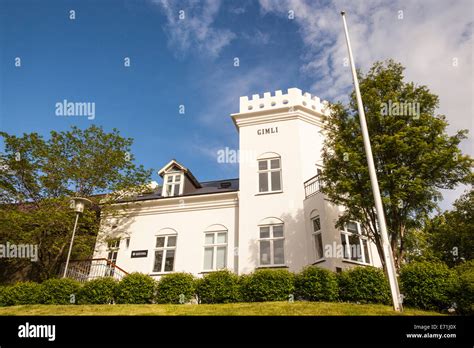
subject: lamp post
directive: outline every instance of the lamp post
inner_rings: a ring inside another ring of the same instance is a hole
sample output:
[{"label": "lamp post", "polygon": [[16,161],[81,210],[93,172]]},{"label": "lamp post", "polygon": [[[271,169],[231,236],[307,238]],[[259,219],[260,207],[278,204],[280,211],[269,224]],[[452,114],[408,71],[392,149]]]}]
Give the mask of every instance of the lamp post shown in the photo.
[{"label": "lamp post", "polygon": [[75,210],[76,214],[76,216],[72,235],[71,239],[67,258],[64,270],[63,277],[64,279],[66,276],[67,272],[73,245],[76,230],[79,217],[79,215],[83,213],[85,207],[91,205],[92,203],[91,201],[85,198],[77,197],[73,197],[70,202],[71,202],[71,207]]},{"label": "lamp post", "polygon": [[385,263],[392,297],[393,307],[395,311],[401,311],[402,307],[400,295],[391,247],[389,242],[382,202],[371,147],[367,124],[357,76],[353,57],[345,15],[344,11],[341,12],[342,17],[352,74],[358,109],[359,117],[363,139],[365,151],[367,159],[370,178],[379,227],[382,239],[383,249],[383,256]]}]

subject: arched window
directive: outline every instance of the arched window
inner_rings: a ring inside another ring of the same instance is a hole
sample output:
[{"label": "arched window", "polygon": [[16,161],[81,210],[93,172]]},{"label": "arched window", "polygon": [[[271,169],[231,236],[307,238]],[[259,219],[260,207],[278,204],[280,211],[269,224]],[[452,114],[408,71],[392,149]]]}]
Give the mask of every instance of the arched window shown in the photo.
[{"label": "arched window", "polygon": [[226,227],[222,225],[217,224],[208,227],[204,232],[204,271],[209,271],[223,269],[227,268],[227,253],[228,235],[228,231]]},{"label": "arched window", "polygon": [[166,228],[159,231],[155,236],[155,252],[154,257],[153,272],[157,273],[161,273],[170,272],[174,271],[174,264],[176,251],[177,241],[177,233],[174,229]]},{"label": "arched window", "polygon": [[281,266],[285,265],[284,238],[284,225],[283,221],[277,218],[266,218],[260,222],[259,226],[259,266]]},{"label": "arched window", "polygon": [[276,153],[271,152],[267,152],[259,156],[257,160],[258,162],[258,173],[259,189],[259,193],[278,192],[282,190],[281,161],[281,157]]}]

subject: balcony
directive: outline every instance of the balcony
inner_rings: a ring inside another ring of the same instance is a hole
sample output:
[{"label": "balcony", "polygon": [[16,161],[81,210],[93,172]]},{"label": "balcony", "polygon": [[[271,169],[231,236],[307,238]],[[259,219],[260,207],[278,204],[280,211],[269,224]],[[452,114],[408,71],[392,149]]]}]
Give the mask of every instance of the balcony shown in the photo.
[{"label": "balcony", "polygon": [[319,174],[317,174],[305,182],[304,181],[305,194],[305,198],[308,198],[320,192],[320,189],[322,185]]}]

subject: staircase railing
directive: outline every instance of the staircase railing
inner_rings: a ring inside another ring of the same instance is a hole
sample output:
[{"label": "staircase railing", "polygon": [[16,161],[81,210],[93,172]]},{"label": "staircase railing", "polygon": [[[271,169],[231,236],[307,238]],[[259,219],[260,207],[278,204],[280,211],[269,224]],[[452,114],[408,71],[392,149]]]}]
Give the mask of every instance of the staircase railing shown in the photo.
[{"label": "staircase railing", "polygon": [[[66,276],[68,278],[74,279],[80,282],[85,282],[94,279],[102,277],[112,277],[115,279],[120,280],[128,274],[128,273],[118,266],[109,260],[102,258],[94,258],[96,259],[72,260],[69,263],[68,268]],[[63,274],[65,265],[64,263],[61,268],[60,274]]]}]

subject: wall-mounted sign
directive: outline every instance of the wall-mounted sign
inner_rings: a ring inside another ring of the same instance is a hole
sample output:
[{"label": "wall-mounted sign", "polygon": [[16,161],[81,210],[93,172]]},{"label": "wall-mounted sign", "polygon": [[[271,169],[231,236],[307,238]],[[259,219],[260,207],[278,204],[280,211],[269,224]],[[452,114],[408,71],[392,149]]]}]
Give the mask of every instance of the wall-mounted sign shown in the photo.
[{"label": "wall-mounted sign", "polygon": [[147,257],[148,251],[149,250],[136,250],[131,252],[131,258],[136,258]]},{"label": "wall-mounted sign", "polygon": [[258,129],[257,131],[257,135],[271,134],[278,133],[278,127],[272,127],[270,128]]}]

